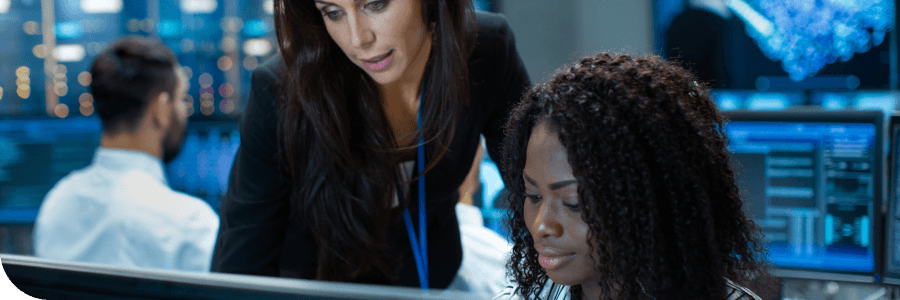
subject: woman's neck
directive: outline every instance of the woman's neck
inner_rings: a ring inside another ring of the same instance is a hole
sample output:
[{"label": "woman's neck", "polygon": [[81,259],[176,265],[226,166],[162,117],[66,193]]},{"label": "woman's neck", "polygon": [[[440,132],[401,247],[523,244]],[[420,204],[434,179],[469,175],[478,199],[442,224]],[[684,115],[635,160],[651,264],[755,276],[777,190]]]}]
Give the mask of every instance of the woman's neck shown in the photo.
[{"label": "woman's neck", "polygon": [[409,133],[414,133],[416,126],[417,114],[420,105],[419,101],[422,82],[430,53],[431,47],[431,38],[428,37],[416,54],[411,65],[406,70],[403,76],[395,82],[379,85],[382,98],[382,105],[398,143],[401,145],[408,145],[410,141],[403,136],[409,137]]},{"label": "woman's neck", "polygon": [[411,63],[407,68],[404,73],[397,81],[379,85],[384,102],[400,101],[406,104],[406,106],[417,106],[421,86],[431,49],[431,38],[427,37],[425,41],[417,51]]}]

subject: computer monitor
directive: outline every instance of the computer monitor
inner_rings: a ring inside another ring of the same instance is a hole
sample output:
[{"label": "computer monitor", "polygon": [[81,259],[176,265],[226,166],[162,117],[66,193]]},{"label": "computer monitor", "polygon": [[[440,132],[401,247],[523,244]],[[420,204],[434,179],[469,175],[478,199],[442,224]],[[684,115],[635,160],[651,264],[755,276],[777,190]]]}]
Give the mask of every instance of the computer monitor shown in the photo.
[{"label": "computer monitor", "polygon": [[57,181],[72,171],[83,168],[90,164],[101,137],[101,124],[98,118],[68,118],[64,119],[47,117],[19,117],[4,119],[0,124],[0,224],[25,224],[34,222],[39,208],[45,196]]},{"label": "computer monitor", "polygon": [[739,187],[748,213],[762,229],[769,260],[773,265],[775,275],[782,277],[867,282],[877,281],[881,231],[881,198],[884,194],[883,115],[881,111],[807,111],[759,112],[738,111],[727,113],[726,132]]},{"label": "computer monitor", "polygon": [[220,199],[224,196],[227,189],[228,179],[233,161],[240,143],[240,138],[238,128],[238,122],[233,120],[190,120],[181,152],[167,167],[168,178],[171,188],[199,197],[211,205],[214,211],[218,211]]},{"label": "computer monitor", "polygon": [[303,280],[260,276],[145,269],[131,269],[92,264],[44,260],[38,258],[13,255],[0,255],[3,270],[16,287],[30,296],[42,299],[105,299],[109,300],[126,299],[307,299],[311,300],[330,299],[354,300],[359,299],[410,300],[416,299],[437,300],[462,299],[474,299],[472,295],[459,292],[436,290],[425,292],[415,288]]},{"label": "computer monitor", "polygon": [[890,171],[889,182],[888,187],[890,190],[888,198],[887,209],[885,224],[885,238],[884,243],[885,247],[884,264],[884,277],[883,282],[889,284],[900,285],[900,202],[900,162],[900,135],[900,114],[894,114],[890,119],[888,130],[890,141],[889,163],[887,165]]}]

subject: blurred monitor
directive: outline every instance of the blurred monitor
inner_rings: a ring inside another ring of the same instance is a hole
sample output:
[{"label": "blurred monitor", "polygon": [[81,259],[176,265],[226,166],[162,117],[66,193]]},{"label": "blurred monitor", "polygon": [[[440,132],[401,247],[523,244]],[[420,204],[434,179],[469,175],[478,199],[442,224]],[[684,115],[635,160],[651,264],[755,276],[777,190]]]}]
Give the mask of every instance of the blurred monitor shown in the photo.
[{"label": "blurred monitor", "polygon": [[776,267],[775,275],[782,277],[865,282],[875,281],[880,252],[879,241],[881,236],[880,215],[883,173],[883,140],[882,135],[883,113],[877,111],[759,112],[738,111],[728,113],[727,134],[739,188],[747,206],[746,210],[763,231],[769,261]]},{"label": "blurred monitor", "polygon": [[[689,0],[652,0],[654,49],[668,59],[677,59],[714,88],[745,89],[862,89],[888,89],[897,84],[897,47],[891,45],[896,36],[892,28],[896,18],[896,4],[894,0],[828,1],[813,1]],[[811,76],[799,81],[792,80],[786,70]]]},{"label": "blurred monitor", "polygon": [[897,107],[898,101],[900,98],[900,93],[893,91],[886,91],[868,90],[870,91],[836,92],[813,92],[811,95],[811,104],[821,106],[827,110],[841,110],[845,109],[868,110],[880,110],[890,115]]},{"label": "blurred monitor", "polygon": [[753,90],[732,90],[716,89],[711,92],[712,97],[722,111],[745,110],[775,111],[788,109],[788,107],[806,104],[806,95],[802,92],[761,92]]},{"label": "blurred monitor", "polygon": [[210,204],[214,211],[218,211],[220,200],[227,189],[228,179],[233,161],[237,151],[240,141],[237,121],[225,120],[189,120],[185,139],[179,155],[167,165],[168,180],[172,188],[198,197]]},{"label": "blurred monitor", "polygon": [[891,144],[890,148],[889,159],[890,179],[888,184],[890,191],[888,199],[888,210],[886,215],[885,228],[885,242],[884,281],[885,283],[897,285],[900,284],[900,202],[900,163],[900,137],[900,115],[896,114],[890,118],[889,131]]},{"label": "blurred monitor", "polygon": [[498,12],[499,10],[499,4],[500,4],[498,0],[473,0],[473,4],[476,10],[490,12]]},{"label": "blurred monitor", "polygon": [[415,288],[303,280],[260,276],[145,269],[118,268],[93,264],[53,261],[15,255],[0,255],[3,268],[12,283],[20,290],[33,297],[41,299],[103,299],[107,300],[126,299],[307,299],[311,300],[338,299],[352,300],[357,299],[411,300],[416,299],[432,300],[473,299],[472,295],[457,292],[436,290],[425,292]]},{"label": "blurred monitor", "polygon": [[0,124],[0,224],[33,223],[41,203],[47,193],[55,183],[70,172],[88,166],[91,162],[101,137],[101,122],[95,118],[72,118],[64,119],[45,117],[37,117],[29,118],[24,117],[3,120]]}]

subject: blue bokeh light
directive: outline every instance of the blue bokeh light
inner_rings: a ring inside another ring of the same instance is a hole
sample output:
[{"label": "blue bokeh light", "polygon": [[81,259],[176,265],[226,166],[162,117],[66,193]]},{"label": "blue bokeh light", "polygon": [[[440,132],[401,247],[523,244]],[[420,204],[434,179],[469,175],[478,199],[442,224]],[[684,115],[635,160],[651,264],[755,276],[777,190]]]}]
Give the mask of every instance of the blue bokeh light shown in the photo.
[{"label": "blue bokeh light", "polygon": [[[800,81],[814,75],[826,65],[838,61],[849,61],[855,53],[863,53],[884,42],[886,33],[894,28],[894,0],[752,0],[736,5],[741,0],[730,0],[730,5],[749,25],[746,30],[770,59],[782,62],[782,67],[794,81]],[[746,3],[757,11],[748,13],[734,8]],[[755,13],[765,19],[759,20]]]}]

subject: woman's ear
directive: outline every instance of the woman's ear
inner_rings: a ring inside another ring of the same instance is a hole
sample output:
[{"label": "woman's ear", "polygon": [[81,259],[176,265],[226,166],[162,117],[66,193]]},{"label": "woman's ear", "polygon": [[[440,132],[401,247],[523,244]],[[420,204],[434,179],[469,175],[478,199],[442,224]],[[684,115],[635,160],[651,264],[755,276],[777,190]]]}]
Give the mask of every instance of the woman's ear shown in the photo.
[{"label": "woman's ear", "polygon": [[171,111],[171,99],[168,92],[161,92],[153,99],[148,110],[152,123],[155,128],[162,129],[168,128],[170,124],[174,120],[170,120],[172,116]]}]

